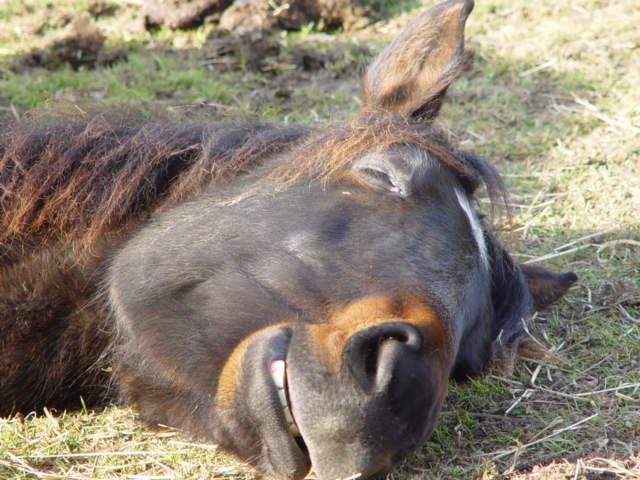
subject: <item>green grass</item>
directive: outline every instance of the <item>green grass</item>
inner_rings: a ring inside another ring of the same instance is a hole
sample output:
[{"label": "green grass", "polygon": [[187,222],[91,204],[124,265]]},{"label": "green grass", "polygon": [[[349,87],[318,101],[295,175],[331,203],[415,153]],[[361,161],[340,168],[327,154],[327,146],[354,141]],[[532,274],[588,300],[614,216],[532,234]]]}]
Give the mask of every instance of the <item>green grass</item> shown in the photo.
[{"label": "green grass", "polygon": [[[425,479],[551,479],[640,478],[640,67],[640,12],[634,0],[578,0],[574,2],[494,0],[477,4],[467,26],[467,47],[474,52],[474,63],[449,91],[448,101],[441,114],[462,147],[487,157],[500,169],[511,192],[512,220],[502,222],[503,236],[520,262],[550,257],[543,263],[557,270],[574,270],[582,280],[557,306],[539,315],[530,333],[565,359],[554,363],[519,362],[512,373],[493,372],[466,384],[451,383],[442,418],[432,438],[389,478],[394,480]],[[418,0],[390,6],[390,19],[362,31],[323,36],[312,30],[282,37],[282,52],[267,71],[205,68],[199,48],[206,43],[207,28],[179,34],[163,30],[154,34],[116,26],[132,10],[124,6],[114,18],[98,18],[97,25],[106,33],[108,48],[129,47],[129,60],[106,69],[74,71],[67,68],[14,73],[7,68],[19,54],[58,38],[67,27],[49,28],[41,35],[27,34],[42,18],[39,3],[10,1],[0,6],[0,109],[10,114],[41,105],[52,97],[120,104],[145,104],[197,110],[228,116],[251,115],[281,121],[321,124],[347,116],[358,109],[358,72],[369,50],[378,49],[422,9]],[[170,430],[152,431],[138,423],[130,410],[113,407],[103,410],[0,420],[0,479],[57,478],[254,478],[252,472],[210,446],[200,446]],[[295,67],[297,47],[325,61],[324,69],[305,72]],[[56,0],[57,14],[66,9],[76,14],[86,8],[86,3]],[[117,456],[113,452],[144,452]]]}]

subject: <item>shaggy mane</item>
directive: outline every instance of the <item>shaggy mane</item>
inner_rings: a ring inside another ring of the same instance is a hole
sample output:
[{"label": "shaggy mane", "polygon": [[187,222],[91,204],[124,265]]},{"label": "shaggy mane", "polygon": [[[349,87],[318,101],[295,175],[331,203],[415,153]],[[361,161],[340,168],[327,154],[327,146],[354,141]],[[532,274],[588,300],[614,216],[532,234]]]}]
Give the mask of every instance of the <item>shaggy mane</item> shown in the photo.
[{"label": "shaggy mane", "polygon": [[132,221],[142,218],[159,206],[181,200],[214,180],[233,176],[250,168],[265,158],[285,150],[307,131],[301,128],[245,123],[179,123],[149,119],[139,113],[119,110],[92,115],[76,112],[75,118],[29,119],[14,123],[0,133],[0,257],[10,256],[13,248],[22,249],[51,240],[80,239],[83,246],[88,247],[104,235],[121,231]]},{"label": "shaggy mane", "polygon": [[305,179],[326,182],[343,177],[354,159],[366,151],[384,149],[394,144],[413,144],[425,149],[454,171],[469,192],[484,182],[494,205],[504,196],[500,176],[483,160],[450,147],[442,130],[431,124],[418,124],[399,116],[375,113],[362,113],[351,122],[311,135],[306,129],[254,123],[229,123],[175,122],[150,119],[137,112],[117,110],[92,115],[77,111],[74,116],[28,119],[5,127],[0,133],[0,255],[6,261],[50,240],[61,241],[79,240],[81,248],[89,248],[102,237],[124,231],[131,222],[142,219],[157,208],[183,200],[212,182],[230,178],[257,165],[270,156],[290,151],[269,178],[283,187]]},{"label": "shaggy mane", "polygon": [[349,173],[352,162],[362,154],[372,151],[383,151],[393,145],[402,144],[415,145],[427,151],[455,173],[467,191],[473,192],[483,183],[486,187],[493,207],[506,206],[506,194],[501,178],[495,169],[480,157],[452,148],[447,139],[447,130],[435,123],[420,123],[412,121],[405,116],[370,112],[363,112],[351,122],[328,129],[325,133],[315,135],[291,152],[290,158],[277,167],[272,175],[276,180],[285,186],[290,185],[307,178],[313,181],[327,182],[341,178]]}]

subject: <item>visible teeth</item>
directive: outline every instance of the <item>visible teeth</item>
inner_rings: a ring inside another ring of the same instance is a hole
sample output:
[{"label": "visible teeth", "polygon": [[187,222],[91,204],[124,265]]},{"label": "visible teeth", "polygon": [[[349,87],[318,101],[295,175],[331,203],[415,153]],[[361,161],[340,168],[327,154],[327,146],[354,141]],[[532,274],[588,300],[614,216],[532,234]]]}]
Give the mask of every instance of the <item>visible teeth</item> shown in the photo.
[{"label": "visible teeth", "polygon": [[282,360],[276,360],[271,363],[270,368],[270,373],[276,387],[280,403],[283,409],[283,412],[290,431],[293,436],[299,436],[300,434],[299,430],[293,418],[288,401],[285,383],[286,385],[286,363]]},{"label": "visible teeth", "polygon": [[285,365],[285,361],[281,360],[277,360],[272,362],[270,367],[271,375],[274,381],[276,388],[280,389],[284,389]]}]

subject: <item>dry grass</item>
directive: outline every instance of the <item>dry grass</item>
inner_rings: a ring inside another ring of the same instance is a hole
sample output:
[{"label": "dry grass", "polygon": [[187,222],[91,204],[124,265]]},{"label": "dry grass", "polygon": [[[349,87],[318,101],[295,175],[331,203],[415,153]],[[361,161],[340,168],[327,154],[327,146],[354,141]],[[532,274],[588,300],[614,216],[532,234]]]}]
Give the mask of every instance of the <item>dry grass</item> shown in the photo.
[{"label": "dry grass", "polygon": [[160,428],[156,431],[150,431],[137,422],[133,413],[130,409],[112,407],[99,412],[87,411],[80,413],[56,415],[49,414],[39,417],[14,418],[2,422],[1,434],[0,478],[8,478],[121,479],[228,478],[240,476],[249,479],[255,477],[244,466],[212,445],[202,445],[181,437],[178,433],[168,428]]},{"label": "dry grass", "polygon": [[[566,359],[557,363],[520,362],[511,375],[491,374],[469,384],[452,384],[442,420],[431,440],[388,479],[640,479],[640,177],[640,11],[635,0],[578,0],[573,2],[493,0],[479,3],[468,24],[468,46],[475,52],[475,63],[452,89],[442,118],[454,129],[462,145],[493,160],[504,173],[512,193],[513,219],[504,232],[521,261],[542,262],[559,270],[575,270],[582,281],[559,305],[537,317],[530,334]],[[253,474],[211,446],[198,446],[167,428],[153,433],[136,422],[132,411],[113,407],[106,410],[0,420],[0,478],[115,478],[119,479],[202,478],[253,478]],[[226,103],[217,90],[206,90],[207,82],[216,81],[232,91],[230,114],[252,112],[256,101],[262,113],[279,119],[321,121],[357,108],[354,80],[338,75],[349,71],[344,55],[321,71],[297,77],[285,68],[269,78],[243,71],[194,80],[185,98],[179,89],[173,100],[204,96],[204,105]],[[310,44],[318,53],[352,44],[354,35],[362,41],[394,35],[418,11],[409,9],[383,24],[333,40],[302,35],[287,39],[288,45]],[[61,86],[64,92],[82,100],[97,88],[122,100],[131,96],[98,83],[91,88]],[[199,64],[186,57],[162,73],[170,78],[182,61],[197,79]],[[0,81],[3,91],[20,92],[14,84],[31,80],[11,75]],[[136,77],[124,66],[90,79]],[[197,42],[199,31],[180,41],[165,32],[151,42]],[[275,82],[292,90],[286,101],[264,85]],[[0,101],[5,109],[24,107],[17,95]],[[19,25],[22,19],[11,16],[6,24]],[[41,82],[49,82],[56,75],[42,73]],[[5,48],[17,48],[14,35]],[[65,76],[76,80],[89,72]],[[132,62],[131,69],[146,65]]]}]

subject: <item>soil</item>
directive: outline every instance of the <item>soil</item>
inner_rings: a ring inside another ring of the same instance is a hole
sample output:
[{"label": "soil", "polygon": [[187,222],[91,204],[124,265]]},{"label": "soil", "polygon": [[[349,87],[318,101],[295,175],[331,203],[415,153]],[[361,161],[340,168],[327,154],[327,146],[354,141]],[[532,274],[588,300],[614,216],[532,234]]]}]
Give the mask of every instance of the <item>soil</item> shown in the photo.
[{"label": "soil", "polygon": [[127,59],[127,53],[124,49],[108,50],[103,49],[105,37],[98,29],[89,14],[83,14],[73,21],[70,33],[63,38],[42,49],[32,51],[22,57],[15,62],[12,69],[18,72],[37,67],[54,70],[68,64],[75,70],[82,68],[92,69],[104,66],[108,66]]},{"label": "soil", "polygon": [[241,69],[275,75],[293,70],[302,74],[325,70],[335,78],[349,77],[351,79],[356,76],[363,62],[373,54],[371,48],[365,45],[356,45],[331,40],[331,48],[320,49],[316,46],[327,40],[326,34],[315,34],[308,37],[306,42],[292,47],[283,48],[277,30],[264,28],[239,33],[223,29],[216,29],[211,32],[201,50],[204,64],[211,70],[237,70]]},{"label": "soil", "polygon": [[166,27],[172,29],[184,29],[195,28],[201,25],[207,20],[212,19],[212,20],[219,19],[219,14],[232,3],[232,0],[197,0],[193,1],[179,0],[175,0],[167,2],[159,2],[156,0],[145,0],[142,7],[145,26],[150,29],[155,29],[161,27]]},{"label": "soil", "polygon": [[272,28],[290,30],[298,30],[313,22],[320,30],[352,29],[361,28],[369,24],[375,17],[376,9],[368,5],[376,3],[353,0],[294,0],[287,2],[285,6],[275,6],[271,0],[236,0],[222,15],[220,22],[221,27],[232,31],[244,32],[254,29]]},{"label": "soil", "polygon": [[369,2],[362,0],[290,0],[286,3],[269,0],[175,0],[167,2],[158,2],[154,0],[143,0],[142,8],[145,26],[150,29],[163,27],[171,29],[184,29],[195,28],[207,22],[219,23],[221,28],[241,33],[253,30],[276,29],[297,30],[311,23],[324,30],[362,28],[378,17],[381,2]]},{"label": "soil", "polygon": [[153,29],[161,27],[176,29],[194,28],[206,22],[214,23],[215,27],[201,50],[204,64],[208,69],[242,69],[273,74],[293,66],[305,72],[315,72],[330,67],[337,76],[354,73],[349,65],[358,65],[358,61],[348,62],[350,56],[357,60],[360,54],[366,55],[368,51],[352,53],[342,47],[328,53],[320,52],[313,48],[297,47],[287,51],[284,59],[278,33],[282,30],[296,30],[315,23],[317,29],[358,28],[366,26],[379,15],[379,2],[366,2],[362,0],[291,0],[279,8],[272,0],[174,0],[167,2],[145,0],[138,5],[128,6],[124,13],[124,7],[106,0],[93,0],[82,15],[75,17],[70,11],[45,7],[41,21],[32,28],[35,35],[43,35],[48,31],[67,28],[69,33],[43,48],[31,51],[15,61],[11,67],[14,72],[23,72],[33,68],[58,69],[68,65],[75,70],[101,68],[127,59],[128,49],[105,49],[105,36],[96,25],[95,20],[116,15],[129,17],[124,28],[131,28],[133,23],[139,28]]},{"label": "soil", "polygon": [[633,280],[626,278],[618,278],[610,281],[605,281],[596,293],[596,299],[602,306],[616,306],[621,305],[630,307],[640,305],[640,288],[637,287]]}]

